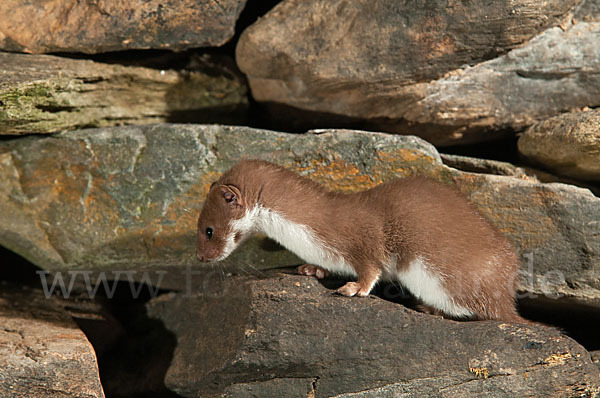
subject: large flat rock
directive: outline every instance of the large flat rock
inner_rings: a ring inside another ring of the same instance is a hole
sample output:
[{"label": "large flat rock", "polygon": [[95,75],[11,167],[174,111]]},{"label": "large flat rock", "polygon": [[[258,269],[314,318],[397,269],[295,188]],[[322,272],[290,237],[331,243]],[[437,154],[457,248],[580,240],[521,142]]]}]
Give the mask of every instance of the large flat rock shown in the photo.
[{"label": "large flat rock", "polygon": [[0,291],[0,396],[5,397],[74,398],[104,398],[104,393],[100,381],[94,349],[68,313],[51,299],[46,299],[42,291],[17,289],[8,289],[4,285]]},{"label": "large flat rock", "polygon": [[190,48],[222,45],[233,36],[235,23],[245,4],[245,0],[221,0],[217,1],[205,0],[194,1],[174,0],[150,0],[139,2],[124,2],[117,0],[92,1],[62,0],[33,0],[25,2],[18,0],[5,0],[0,3],[0,50],[34,53],[67,52],[76,53],[95,53],[133,49],[169,49],[178,50]]},{"label": "large flat rock", "polygon": [[579,344],[551,329],[490,321],[478,322],[457,322],[415,312],[401,305],[376,298],[348,298],[335,295],[310,277],[275,274],[259,280],[234,277],[219,295],[200,295],[166,294],[147,303],[147,315],[160,321],[178,338],[173,357],[165,376],[165,386],[185,397],[210,396],[237,397],[241,396],[376,397],[468,397],[485,395],[491,397],[534,396],[583,397],[595,396],[600,390],[600,373],[587,352]]},{"label": "large flat rock", "polygon": [[27,134],[38,133],[45,134],[85,127],[156,123],[175,119],[182,113],[195,113],[196,120],[201,119],[203,114],[214,113],[223,108],[233,111],[247,107],[247,87],[241,80],[230,76],[211,76],[200,71],[181,73],[171,70],[156,70],[148,68],[116,65],[44,55],[31,55],[0,52],[0,134]]},{"label": "large flat rock", "polygon": [[518,143],[519,152],[530,160],[559,174],[585,180],[600,181],[600,110],[587,110],[582,112],[566,113],[533,125],[520,136]]},{"label": "large flat rock", "polygon": [[[354,78],[361,82],[383,80],[396,86],[435,79],[466,64],[472,65],[505,53],[527,41],[548,27],[558,23],[579,1],[548,1],[541,4],[527,0],[520,0],[509,3],[495,3],[476,1],[466,5],[441,1],[432,1],[425,4],[403,3],[387,0],[353,0],[349,1],[335,0],[324,4],[318,1],[285,0],[245,31],[238,45],[237,55],[240,66],[251,78],[277,79],[308,78],[312,73],[312,79],[321,83],[338,79],[349,85]],[[305,40],[291,40],[300,37]]]},{"label": "large flat rock", "polygon": [[322,2],[318,1],[285,0],[243,33],[236,49],[238,65],[247,76],[254,98],[266,104],[280,104],[326,116],[323,121],[336,117],[347,123],[384,131],[416,134],[438,145],[483,141],[497,137],[508,128],[520,129],[570,108],[600,105],[600,50],[596,44],[600,39],[600,26],[595,19],[597,10],[590,6],[577,9],[577,20],[570,18],[578,1],[549,1],[541,3],[529,1],[452,3],[435,1],[419,6],[409,2],[355,0]]},{"label": "large flat rock", "polygon": [[[298,172],[334,190],[348,192],[367,189],[392,178],[420,174],[457,186],[513,243],[522,255],[521,291],[539,294],[562,294],[582,298],[600,298],[600,241],[598,215],[600,200],[588,190],[564,184],[539,182],[514,177],[462,172],[444,165],[434,147],[415,137],[342,130],[293,135],[249,128],[212,125],[154,125],[81,130],[47,137],[33,136],[0,142],[0,244],[16,252],[40,267],[51,270],[124,270],[188,266],[201,267],[195,257],[196,221],[209,185],[241,158],[258,158],[275,162]],[[241,269],[264,268],[296,264],[301,261],[284,250],[276,250],[260,237],[249,242],[223,263]]]}]

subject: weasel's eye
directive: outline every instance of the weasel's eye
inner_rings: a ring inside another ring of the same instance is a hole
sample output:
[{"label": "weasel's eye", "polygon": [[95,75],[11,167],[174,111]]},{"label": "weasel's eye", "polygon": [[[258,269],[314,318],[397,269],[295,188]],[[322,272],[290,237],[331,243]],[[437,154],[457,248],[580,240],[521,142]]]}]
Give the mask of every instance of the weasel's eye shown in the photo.
[{"label": "weasel's eye", "polygon": [[207,227],[205,231],[205,233],[208,239],[211,239],[213,235],[213,229],[211,227]]}]

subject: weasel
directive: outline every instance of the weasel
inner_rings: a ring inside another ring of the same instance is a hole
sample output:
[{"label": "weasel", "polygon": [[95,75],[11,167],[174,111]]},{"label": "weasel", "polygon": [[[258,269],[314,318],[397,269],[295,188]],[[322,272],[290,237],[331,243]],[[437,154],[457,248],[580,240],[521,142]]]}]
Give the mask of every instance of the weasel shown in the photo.
[{"label": "weasel", "polygon": [[299,273],[324,277],[329,272],[355,278],[336,291],[346,296],[367,296],[377,282],[385,280],[398,282],[424,304],[425,309],[454,319],[477,320],[490,319],[531,323],[518,315],[515,308],[515,283],[518,267],[518,259],[510,243],[454,188],[423,177],[398,178],[365,191],[348,194],[332,192],[312,181],[280,166],[260,160],[243,160],[226,172],[211,186],[198,220],[197,257],[202,262],[220,261],[229,256],[247,237],[256,232],[264,233],[309,263],[298,268]]}]

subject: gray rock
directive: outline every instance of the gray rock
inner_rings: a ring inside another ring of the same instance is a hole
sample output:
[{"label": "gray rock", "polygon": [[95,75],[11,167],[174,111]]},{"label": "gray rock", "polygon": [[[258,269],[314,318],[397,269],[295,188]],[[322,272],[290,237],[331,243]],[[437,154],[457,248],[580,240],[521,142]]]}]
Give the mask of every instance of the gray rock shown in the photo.
[{"label": "gray rock", "polygon": [[600,370],[600,350],[596,350],[591,352],[591,356],[592,360],[598,367]]},{"label": "gray rock", "polygon": [[45,298],[41,291],[17,289],[7,289],[4,285],[0,292],[0,396],[4,397],[77,398],[103,398],[104,394],[100,382],[94,349],[68,313],[52,300]]},{"label": "gray rock", "polygon": [[519,138],[518,145],[520,153],[530,160],[559,174],[583,180],[600,181],[600,110],[587,110],[582,112],[567,113],[557,116],[536,124],[525,131]]},{"label": "gray rock", "polygon": [[150,0],[134,3],[111,0],[88,2],[73,0],[32,0],[27,2],[11,1],[0,2],[0,50],[34,53],[67,52],[78,53],[95,53],[133,49],[166,49],[179,50],[198,47],[219,46],[228,41],[234,34],[235,23],[245,4],[245,0],[224,0],[214,1],[204,0],[191,2],[176,0]]},{"label": "gray rock", "polygon": [[[569,11],[581,2],[518,2],[470,3],[459,7],[440,2],[427,3],[423,8],[383,0],[374,2],[362,0],[328,2],[288,0],[281,3],[243,33],[237,47],[237,62],[247,76],[254,98],[267,104],[277,103],[316,113],[327,113],[326,117],[345,116],[347,123],[381,131],[418,135],[437,145],[445,145],[483,141],[503,135],[507,128],[520,129],[569,109],[600,104],[600,50],[596,44],[600,39],[600,25],[591,18],[572,24]],[[577,13],[594,12],[595,7],[577,7]],[[301,44],[293,38],[303,36]]]},{"label": "gray rock", "polygon": [[[511,163],[487,159],[474,158],[460,155],[441,154],[441,157],[445,165],[462,171],[487,174],[499,175],[515,177],[521,179],[528,179],[534,182],[540,182],[536,175],[529,169],[512,165]],[[556,179],[551,182],[558,182]]]},{"label": "gray rock", "polygon": [[[508,237],[523,256],[520,289],[531,294],[565,295],[585,299],[600,298],[600,245],[598,215],[600,200],[587,190],[565,184],[541,183],[521,178],[464,172],[445,166],[433,146],[415,137],[342,130],[320,131],[302,135],[293,135],[241,127],[193,125],[156,125],[83,130],[46,137],[27,137],[0,142],[0,244],[45,269],[56,271],[78,270],[113,271],[144,269],[157,270],[187,266],[211,271],[197,263],[195,256],[196,221],[209,185],[223,172],[242,158],[258,158],[275,162],[311,178],[332,190],[347,192],[367,189],[392,178],[421,174],[456,186]],[[300,260],[286,251],[268,244],[264,237],[257,237],[221,264],[236,272],[298,264]]]},{"label": "gray rock", "polygon": [[195,112],[195,117],[200,118],[203,113],[210,112],[214,115],[218,109],[225,108],[234,113],[247,108],[247,87],[240,79],[226,76],[210,76],[201,72],[180,73],[172,70],[161,71],[142,67],[129,67],[43,55],[29,55],[0,52],[0,134],[47,134],[84,127],[132,124],[146,124],[176,119],[179,114]]},{"label": "gray rock", "polygon": [[573,17],[576,21],[582,20],[586,22],[600,22],[600,2],[597,0],[585,0],[580,3],[580,5],[574,10]]},{"label": "gray rock", "polygon": [[[488,3],[477,1],[468,5],[450,5],[442,1],[433,1],[422,5],[382,0],[373,1],[359,0],[345,1],[337,0],[322,4],[316,1],[285,0],[243,33],[237,48],[238,64],[252,78],[273,79],[306,84],[311,87],[328,82],[320,90],[352,88],[352,80],[358,80],[357,87],[369,81],[380,86],[382,81],[395,87],[435,79],[466,64],[470,65],[490,59],[522,44],[547,28],[558,23],[578,1],[550,1],[543,4],[525,0],[509,3]],[[289,40],[301,36],[304,40]],[[339,87],[331,86],[337,82]]]},{"label": "gray rock", "polygon": [[222,295],[163,295],[147,303],[148,316],[162,321],[177,337],[177,345],[164,381],[167,386],[184,397],[221,396],[397,397],[464,397],[483,394],[494,397],[523,396],[593,396],[600,391],[600,375],[587,352],[572,340],[548,328],[493,322],[457,322],[415,312],[401,305],[376,298],[348,298],[335,295],[314,278],[277,274],[260,280],[232,278]]},{"label": "gray rock", "polygon": [[[406,153],[415,158],[415,164],[424,164],[440,157],[432,146],[414,137],[400,137],[381,140],[385,135],[358,133],[296,136],[241,127],[177,125],[158,125],[154,126],[82,130],[44,138],[29,137],[0,143],[0,155],[2,167],[2,214],[6,216],[0,227],[0,243],[47,269],[132,269],[151,266],[195,265],[195,224],[205,195],[211,183],[224,171],[242,157],[271,159],[311,175],[339,189],[349,190],[371,186],[385,175],[369,177],[359,167],[384,166],[389,159],[383,156],[394,156],[398,146],[407,148]],[[269,251],[262,249],[264,238],[258,238],[255,242],[256,253],[243,251],[232,258],[231,263],[257,266],[296,263],[298,259],[280,250]],[[373,151],[379,151],[380,159],[372,158]],[[382,172],[391,175],[392,170],[383,168]],[[343,160],[334,161],[335,156],[344,156]],[[399,158],[399,164],[409,164]]]},{"label": "gray rock", "polygon": [[440,155],[445,165],[465,172],[489,174],[514,177],[532,182],[545,183],[560,183],[577,186],[588,189],[593,192],[596,196],[600,196],[600,186],[591,182],[585,182],[571,178],[557,175],[533,167],[525,166],[516,166],[507,162],[456,155],[444,154]]},{"label": "gray rock", "polygon": [[600,49],[596,44],[600,39],[600,23],[581,22],[561,28],[557,27],[549,29],[520,48],[512,50],[508,54],[472,67],[459,70],[428,85],[422,98],[406,112],[405,117],[409,120],[421,123],[435,122],[450,127],[455,127],[453,136],[449,137],[445,143],[459,142],[471,130],[477,134],[478,128],[507,128],[520,129],[568,110],[600,105]]}]

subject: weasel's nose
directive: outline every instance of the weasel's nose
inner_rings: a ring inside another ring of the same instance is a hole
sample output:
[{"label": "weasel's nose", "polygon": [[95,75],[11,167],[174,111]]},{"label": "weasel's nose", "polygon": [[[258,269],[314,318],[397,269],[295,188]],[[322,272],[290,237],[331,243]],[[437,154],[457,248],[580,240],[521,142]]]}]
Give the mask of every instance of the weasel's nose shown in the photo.
[{"label": "weasel's nose", "polygon": [[198,251],[196,251],[196,255],[198,259],[200,262],[204,262],[204,256]]}]

